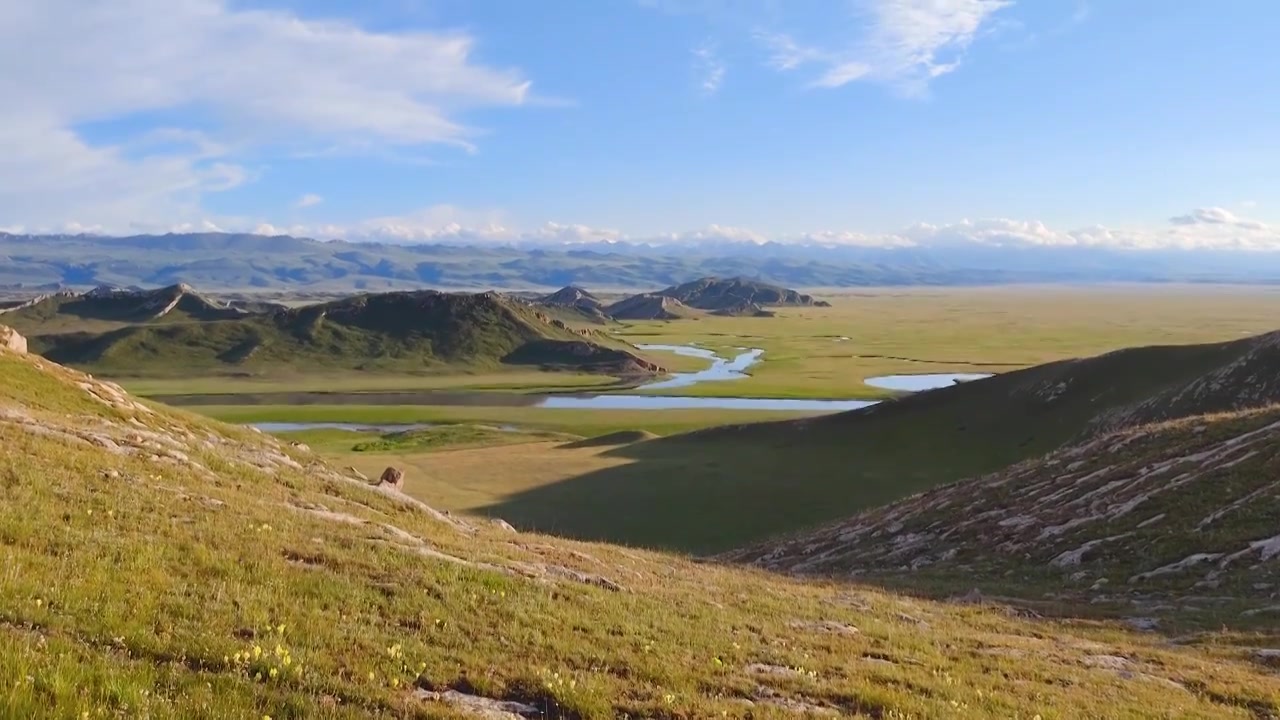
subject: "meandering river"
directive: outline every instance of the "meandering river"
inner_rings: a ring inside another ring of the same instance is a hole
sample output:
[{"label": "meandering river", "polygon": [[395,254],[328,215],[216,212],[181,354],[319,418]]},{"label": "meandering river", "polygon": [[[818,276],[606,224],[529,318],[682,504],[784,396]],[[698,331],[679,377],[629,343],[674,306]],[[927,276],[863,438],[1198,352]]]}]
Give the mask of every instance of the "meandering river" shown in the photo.
[{"label": "meandering river", "polygon": [[[874,405],[877,401],[845,399],[793,399],[734,397],[701,397],[633,393],[626,394],[486,395],[493,400],[501,400],[503,404],[558,409],[591,410],[657,410],[680,409],[766,410],[802,412],[836,412],[854,410]],[[695,372],[676,373],[667,378],[638,387],[646,391],[682,389],[703,383],[739,380],[749,377],[747,370],[760,361],[765,352],[761,349],[743,348],[732,358],[721,357],[711,350],[693,345],[637,345],[642,350],[663,351],[710,360],[711,366]],[[916,392],[949,386],[956,383],[985,378],[989,374],[969,373],[943,373],[878,376],[863,381],[869,386],[903,392]],[[283,432],[324,428],[393,431],[425,426],[366,425],[351,423],[260,423],[255,426],[266,432]],[[465,399],[454,394],[441,394],[435,402],[443,404],[480,404],[476,393],[467,393]],[[428,401],[421,404],[436,404]]]},{"label": "meandering river", "polygon": [[[734,397],[697,397],[669,395],[611,394],[576,394],[547,396],[537,403],[537,407],[567,409],[621,409],[644,410],[688,409],[772,410],[805,412],[854,410],[874,405],[876,401],[840,399],[789,399]],[[760,361],[765,352],[761,349],[739,348],[740,353],[731,358],[725,358],[708,349],[692,345],[659,345],[639,344],[638,349],[673,352],[680,355],[712,360],[711,367],[696,372],[677,373],[667,379],[639,386],[645,390],[665,390],[689,387],[706,382],[732,381],[749,377],[745,370]],[[947,386],[960,382],[989,377],[985,374],[952,373],[947,374],[898,375],[867,378],[865,384],[884,389],[915,392]]]}]

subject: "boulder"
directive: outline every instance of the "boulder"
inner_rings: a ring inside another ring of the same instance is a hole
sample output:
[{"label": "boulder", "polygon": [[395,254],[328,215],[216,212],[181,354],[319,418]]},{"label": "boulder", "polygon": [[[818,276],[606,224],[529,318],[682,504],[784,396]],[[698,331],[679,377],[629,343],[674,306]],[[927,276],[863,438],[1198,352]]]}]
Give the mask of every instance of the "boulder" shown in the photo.
[{"label": "boulder", "polygon": [[400,469],[393,467],[387,467],[382,474],[379,481],[379,486],[388,486],[397,489],[401,489],[403,485],[404,473]]},{"label": "boulder", "polygon": [[28,344],[26,338],[21,335],[16,331],[6,326],[0,326],[0,349],[8,350],[17,354],[24,355],[28,353]]}]

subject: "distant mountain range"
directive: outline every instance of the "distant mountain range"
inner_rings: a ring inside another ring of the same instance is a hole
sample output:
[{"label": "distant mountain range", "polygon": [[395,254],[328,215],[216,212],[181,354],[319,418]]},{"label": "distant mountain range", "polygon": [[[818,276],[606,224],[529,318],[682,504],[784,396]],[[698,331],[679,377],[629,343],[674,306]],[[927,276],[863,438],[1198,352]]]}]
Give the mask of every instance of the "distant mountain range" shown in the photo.
[{"label": "distant mountain range", "polygon": [[804,288],[903,285],[975,285],[1019,283],[1174,282],[1280,283],[1280,255],[1256,252],[1193,250],[1119,250],[1085,247],[959,245],[901,248],[726,242],[653,246],[618,242],[551,246],[447,245],[403,245],[314,240],[287,236],[211,233],[110,237],[83,235],[20,235],[0,233],[0,290],[38,292],[103,285],[156,287],[187,283],[211,292],[256,291],[351,292],[422,288],[533,290],[545,291],[572,284],[603,290],[654,290],[707,276],[744,277],[769,283]]}]

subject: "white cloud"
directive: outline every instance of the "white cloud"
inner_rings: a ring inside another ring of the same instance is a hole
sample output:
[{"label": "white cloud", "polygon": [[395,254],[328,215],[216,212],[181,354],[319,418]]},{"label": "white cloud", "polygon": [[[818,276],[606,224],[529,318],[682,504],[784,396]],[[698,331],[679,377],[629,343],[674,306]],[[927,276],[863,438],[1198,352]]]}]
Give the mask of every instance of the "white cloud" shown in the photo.
[{"label": "white cloud", "polygon": [[307,208],[316,206],[321,204],[324,202],[324,198],[318,194],[308,193],[299,198],[295,203],[295,207],[300,208]]},{"label": "white cloud", "polygon": [[[260,234],[405,244],[438,243],[474,245],[513,244],[556,246],[623,242],[656,246],[718,246],[738,244],[762,245],[769,242],[834,247],[891,248],[950,248],[981,247],[1007,249],[1038,247],[1149,250],[1159,249],[1280,251],[1280,227],[1232,214],[1220,208],[1202,208],[1169,219],[1168,224],[1126,227],[1089,226],[1072,229],[1054,228],[1042,222],[1006,218],[968,219],[942,224],[918,223],[895,232],[873,233],[850,230],[827,230],[773,235],[738,226],[712,224],[696,230],[640,234],[582,224],[553,222],[523,227],[510,221],[502,211],[461,208],[449,205],[437,205],[404,215],[375,218],[356,222],[282,225],[242,218],[216,218],[199,221],[135,227],[133,232],[254,232]],[[99,225],[70,225],[58,231],[97,233],[109,232]],[[44,232],[48,229],[16,225],[0,228],[0,232]]]},{"label": "white cloud", "polygon": [[719,58],[715,46],[708,42],[696,48],[692,51],[694,58],[694,71],[698,76],[700,89],[706,94],[711,95],[716,93],[722,85],[727,68],[724,62]]},{"label": "white cloud", "polygon": [[[344,22],[308,20],[286,12],[235,9],[225,0],[42,0],[38,3],[7,0],[0,4],[0,67],[28,69],[0,74],[0,141],[7,150],[0,157],[0,216],[29,225],[49,226],[83,222],[124,230],[137,220],[165,222],[199,215],[200,196],[244,183],[250,174],[246,160],[266,148],[304,151],[316,148],[410,146],[441,143],[471,149],[478,134],[458,118],[470,107],[517,106],[529,100],[529,83],[517,71],[488,67],[472,60],[474,39],[461,32],[373,32]],[[112,133],[106,136],[84,129],[98,122],[111,122]],[[154,129],[146,119],[159,116],[175,127]],[[198,119],[199,124],[182,127],[175,117]]]},{"label": "white cloud", "polygon": [[924,91],[931,80],[958,68],[966,51],[984,24],[998,11],[1013,4],[1011,0],[857,0],[853,19],[862,31],[853,33],[848,41],[827,44],[801,43],[792,34],[770,31],[756,33],[769,52],[769,65],[785,72],[813,65],[818,73],[809,83],[815,87],[837,88],[859,80],[872,80],[891,85],[908,94],[918,94]]},{"label": "white cloud", "polygon": [[1197,209],[1188,214],[1174,217],[1170,219],[1171,224],[1184,226],[1191,225],[1227,225],[1248,230],[1267,231],[1267,226],[1259,221],[1244,219],[1237,216],[1229,210],[1219,207],[1210,207]]}]

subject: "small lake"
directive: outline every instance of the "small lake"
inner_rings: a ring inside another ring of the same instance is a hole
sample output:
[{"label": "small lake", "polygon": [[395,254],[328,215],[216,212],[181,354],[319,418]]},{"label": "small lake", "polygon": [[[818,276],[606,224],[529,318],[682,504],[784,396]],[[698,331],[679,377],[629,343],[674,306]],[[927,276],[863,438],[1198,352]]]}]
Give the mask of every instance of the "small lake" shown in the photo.
[{"label": "small lake", "polygon": [[[672,409],[705,409],[766,410],[804,412],[839,412],[859,409],[873,405],[877,401],[838,399],[787,399],[732,397],[699,397],[623,394],[607,394],[591,395],[576,394],[549,396],[538,403],[538,407],[557,409],[665,410]],[[718,356],[714,351],[692,345],[641,345],[638,349],[666,351],[689,357],[697,357],[712,360],[710,368],[690,373],[678,373],[668,379],[639,386],[645,390],[665,390],[691,387],[698,383],[736,380],[750,377],[745,371],[760,360],[764,353],[762,349],[739,348],[741,352],[731,359]],[[863,382],[874,387],[898,391],[915,392],[950,386],[958,382],[985,378],[988,374],[945,374],[896,375],[868,378]]]},{"label": "small lake", "polygon": [[[253,427],[268,434],[321,430],[334,430],[351,432],[388,434],[413,431],[444,426],[440,423],[390,424],[370,424],[327,422],[262,422],[250,424]],[[520,432],[521,429],[513,425],[502,425],[498,426],[485,424],[485,427],[504,432]]]},{"label": "small lake", "polygon": [[869,386],[889,390],[905,392],[917,392],[944,387],[963,382],[982,379],[990,376],[990,374],[974,373],[953,373],[951,374],[911,374],[880,376],[865,379],[864,383]]},{"label": "small lake", "polygon": [[425,423],[421,424],[390,424],[384,425],[349,423],[329,423],[321,422],[303,423],[281,422],[263,422],[251,424],[255,428],[266,433],[296,432],[314,430],[335,430],[353,432],[369,432],[388,433],[410,431],[433,427],[434,424]]}]

